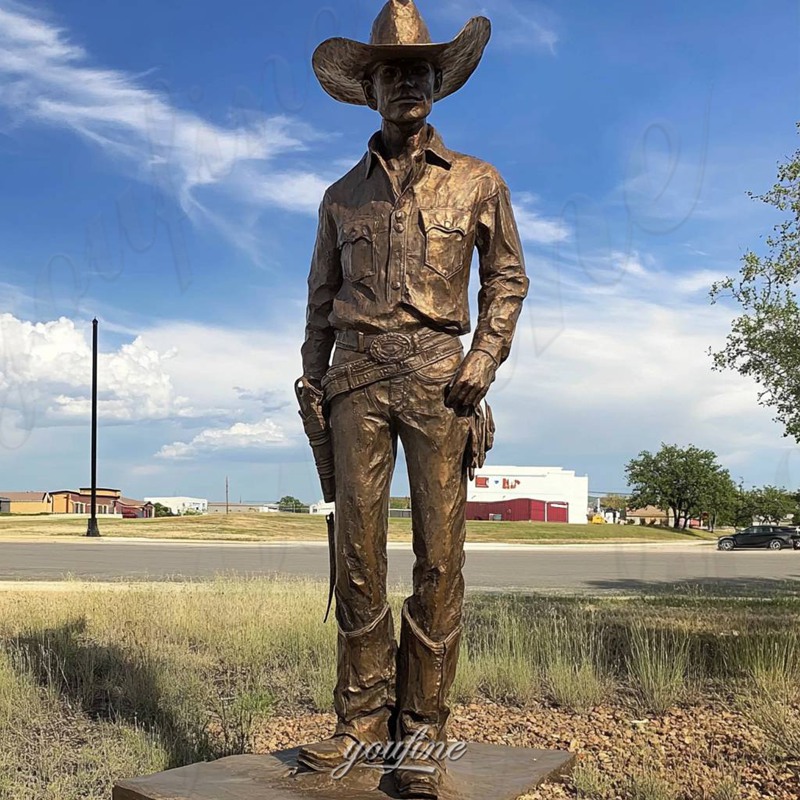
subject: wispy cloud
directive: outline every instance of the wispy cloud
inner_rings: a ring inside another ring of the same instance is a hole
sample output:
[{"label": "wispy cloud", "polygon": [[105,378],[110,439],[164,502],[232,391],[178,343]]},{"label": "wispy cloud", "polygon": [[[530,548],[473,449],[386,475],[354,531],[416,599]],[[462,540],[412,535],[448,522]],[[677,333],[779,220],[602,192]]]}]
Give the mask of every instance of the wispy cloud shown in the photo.
[{"label": "wispy cloud", "polygon": [[32,123],[70,130],[132,170],[139,179],[155,184],[162,191],[174,196],[188,216],[214,223],[235,240],[240,231],[214,208],[213,189],[223,199],[254,207],[276,207],[303,213],[314,213],[327,182],[311,171],[276,166],[275,159],[304,151],[320,136],[299,120],[284,115],[270,117],[251,109],[235,109],[226,126],[215,124],[173,102],[167,92],[146,87],[146,78],[93,65],[90,54],[70,40],[69,33],[25,6],[9,0],[0,0],[0,105],[15,126]]},{"label": "wispy cloud", "polygon": [[469,15],[486,15],[492,20],[495,42],[506,48],[529,49],[544,51],[554,55],[560,38],[557,29],[557,19],[555,13],[546,4],[530,0],[446,0],[440,3],[437,13],[450,21],[463,23]]},{"label": "wispy cloud", "polygon": [[524,243],[544,245],[550,245],[565,242],[570,236],[570,229],[562,219],[548,218],[541,215],[534,207],[536,200],[534,195],[525,192],[515,195],[514,206],[515,215],[521,239]]}]

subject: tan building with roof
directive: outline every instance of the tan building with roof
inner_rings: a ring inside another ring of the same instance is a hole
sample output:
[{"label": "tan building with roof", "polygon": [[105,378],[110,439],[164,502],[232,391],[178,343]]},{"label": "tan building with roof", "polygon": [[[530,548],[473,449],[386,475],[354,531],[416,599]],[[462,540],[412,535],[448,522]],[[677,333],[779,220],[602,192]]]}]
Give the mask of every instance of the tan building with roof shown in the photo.
[{"label": "tan building with roof", "polygon": [[[52,493],[53,499],[53,514],[89,514],[91,510],[91,488],[82,488],[78,490],[60,490]],[[115,507],[117,502],[121,497],[121,490],[101,488],[97,487],[97,515],[115,514]]]},{"label": "tan building with roof", "polygon": [[[98,517],[112,515],[127,518],[151,518],[155,516],[155,506],[150,502],[123,497],[121,491],[117,489],[97,488],[96,500]],[[58,514],[89,515],[91,511],[91,488],[82,488],[78,490],[61,490],[52,493],[53,501],[53,513]]]},{"label": "tan building with roof", "polygon": [[643,524],[671,526],[674,521],[674,517],[671,511],[667,512],[655,506],[650,505],[643,508],[626,511],[626,519],[629,521],[633,520],[634,524],[640,524],[643,519]]},{"label": "tan building with roof", "polygon": [[53,512],[53,498],[51,493],[38,491],[18,492],[8,492],[0,491],[0,497],[4,501],[1,508],[5,513],[18,514],[48,514]]}]

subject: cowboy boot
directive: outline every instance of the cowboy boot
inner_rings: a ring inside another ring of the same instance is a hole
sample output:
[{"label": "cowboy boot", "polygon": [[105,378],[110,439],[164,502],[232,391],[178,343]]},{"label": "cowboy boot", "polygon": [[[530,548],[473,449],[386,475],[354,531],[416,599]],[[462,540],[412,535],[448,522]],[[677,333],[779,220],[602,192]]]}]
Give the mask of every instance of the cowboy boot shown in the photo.
[{"label": "cowboy boot", "polygon": [[[298,754],[298,763],[314,771],[326,771],[334,769],[344,761],[349,750],[358,744],[385,743],[389,741],[389,720],[393,712],[396,647],[391,611],[388,604],[382,613],[368,625],[356,631],[346,632],[339,625],[338,636],[337,682],[334,692],[334,705],[338,719],[336,731],[331,739],[303,747]],[[363,753],[354,763],[363,759]]]},{"label": "cowboy boot", "polygon": [[455,676],[462,630],[460,625],[439,643],[426,636],[410,615],[407,601],[403,608],[400,647],[398,659],[398,697],[397,738],[406,741],[413,739],[417,742],[413,749],[418,753],[427,750],[421,757],[405,757],[395,771],[395,786],[401,797],[416,798],[438,798],[445,769],[444,759],[430,755],[438,743],[446,743],[446,727],[450,712],[446,700]]}]

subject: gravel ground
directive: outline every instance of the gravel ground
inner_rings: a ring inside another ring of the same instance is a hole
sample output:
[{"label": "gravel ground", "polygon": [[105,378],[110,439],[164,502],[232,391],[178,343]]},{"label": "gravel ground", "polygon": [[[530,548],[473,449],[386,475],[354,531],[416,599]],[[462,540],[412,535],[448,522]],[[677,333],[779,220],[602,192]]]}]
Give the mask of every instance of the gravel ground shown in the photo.
[{"label": "gravel ground", "polygon": [[[764,757],[764,744],[759,731],[739,714],[721,705],[700,705],[674,710],[664,716],[639,718],[622,707],[603,707],[583,715],[543,706],[511,707],[482,702],[454,708],[450,734],[452,739],[546,749],[565,749],[578,753],[581,763],[593,765],[618,783],[612,797],[625,798],[620,787],[626,777],[641,770],[658,773],[677,787],[676,797],[682,800],[711,800],[724,777],[738,776],[740,800],[800,800],[800,775],[787,765],[769,763]],[[274,718],[269,727],[257,738],[257,752],[286,749],[332,735],[334,722],[330,714]],[[523,800],[567,800],[581,796],[572,786],[549,784],[526,796]]]}]

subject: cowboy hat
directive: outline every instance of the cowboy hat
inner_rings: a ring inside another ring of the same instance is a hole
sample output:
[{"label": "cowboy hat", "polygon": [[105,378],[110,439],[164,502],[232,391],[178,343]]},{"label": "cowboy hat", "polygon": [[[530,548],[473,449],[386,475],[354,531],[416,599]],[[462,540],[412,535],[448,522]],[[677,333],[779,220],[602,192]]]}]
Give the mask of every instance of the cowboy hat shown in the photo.
[{"label": "cowboy hat", "polygon": [[428,61],[442,72],[442,84],[433,98],[437,101],[455,92],[464,85],[478,65],[491,35],[491,22],[485,17],[473,17],[450,43],[432,44],[429,31],[413,0],[388,0],[373,25],[370,43],[366,44],[345,38],[334,38],[324,41],[315,51],[312,61],[315,74],[325,91],[338,101],[359,105],[367,105],[361,82],[366,77],[371,67],[380,62],[399,59],[421,58]]}]

